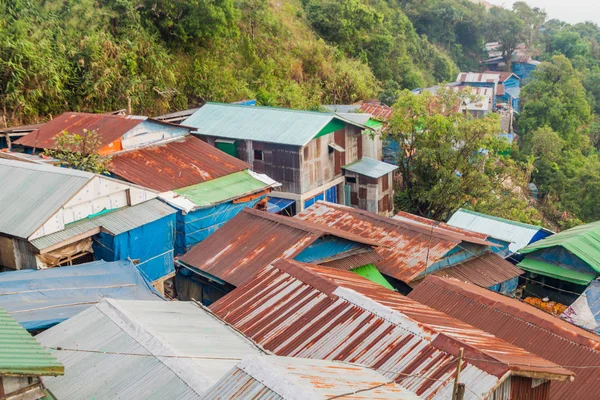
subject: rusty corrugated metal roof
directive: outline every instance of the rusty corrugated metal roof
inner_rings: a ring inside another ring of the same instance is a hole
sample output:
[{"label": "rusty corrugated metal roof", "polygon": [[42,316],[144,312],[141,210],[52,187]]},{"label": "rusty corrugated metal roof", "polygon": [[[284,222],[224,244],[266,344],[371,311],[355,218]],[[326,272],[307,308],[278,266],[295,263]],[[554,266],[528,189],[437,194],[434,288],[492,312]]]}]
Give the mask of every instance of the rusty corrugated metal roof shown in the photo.
[{"label": "rusty corrugated metal roof", "polygon": [[55,144],[54,140],[57,135],[64,131],[74,134],[82,134],[84,128],[89,131],[96,130],[101,139],[102,145],[108,145],[121,137],[130,130],[147,119],[146,117],[83,113],[75,112],[67,112],[42,125],[14,143],[28,147],[35,147],[39,149],[49,149],[54,148]]},{"label": "rusty corrugated metal roof", "polygon": [[488,332],[504,340],[549,360],[559,365],[567,366],[576,374],[574,382],[552,382],[551,399],[558,400],[567,399],[590,400],[598,398],[597,389],[600,379],[600,368],[588,368],[600,365],[600,337],[518,300],[472,285],[454,280],[428,276],[408,297],[414,299]]},{"label": "rusty corrugated metal roof", "polygon": [[[378,246],[377,242],[340,230],[307,221],[303,221],[283,216],[246,208],[179,259],[179,262],[236,286],[243,284],[262,268],[277,259],[282,258],[293,258],[320,237],[330,235],[371,246]],[[363,265],[353,265],[353,268]]]},{"label": "rusty corrugated metal roof", "polygon": [[366,102],[361,104],[360,107],[361,112],[370,114],[376,119],[384,120],[388,120],[393,114],[393,108],[382,104],[370,103]]},{"label": "rusty corrugated metal roof", "polygon": [[[435,271],[431,275],[447,278],[454,278],[464,282],[468,282],[483,287],[488,288],[521,275],[524,271],[513,265],[513,264],[494,253],[489,253],[481,256],[474,257],[451,267]],[[424,279],[411,281],[409,285],[414,288],[420,284]]]},{"label": "rusty corrugated metal roof", "polygon": [[[465,237],[464,241],[469,241],[469,239],[476,239],[487,240],[488,236],[485,234],[446,224],[446,223],[433,220],[427,218],[401,211],[400,211],[392,218],[407,224],[419,224],[423,226],[433,227],[435,231],[452,235],[455,233]],[[482,243],[480,242],[472,242],[493,246],[496,244],[490,242]]]},{"label": "rusty corrugated metal roof", "polygon": [[162,192],[194,185],[208,181],[250,168],[250,165],[213,147],[194,136],[187,136],[178,140],[132,151],[119,153],[113,156],[108,167],[110,172],[128,181]]},{"label": "rusty corrugated metal roof", "polygon": [[521,376],[542,376],[553,379],[567,379],[573,373],[552,363],[449,316],[392,291],[383,289],[378,285],[350,272],[298,263],[290,260],[280,260],[264,268],[249,281],[212,305],[213,312],[266,349],[278,355],[347,361],[371,367],[413,392],[426,398],[449,399],[456,368],[459,349],[464,347],[466,362],[461,373],[461,380],[469,388],[465,399],[484,398],[510,374]]},{"label": "rusty corrugated metal roof", "polygon": [[366,251],[359,253],[343,258],[327,262],[321,263],[319,265],[325,266],[330,268],[334,268],[344,270],[351,270],[360,266],[364,266],[370,264],[374,264],[383,259],[376,251]]},{"label": "rusty corrugated metal roof", "polygon": [[407,283],[413,280],[447,253],[464,241],[482,245],[494,245],[480,238],[482,234],[460,232],[454,227],[443,228],[444,226],[432,227],[419,221],[402,221],[381,216],[361,210],[335,204],[322,202],[317,203],[299,214],[295,218],[326,225],[379,242],[384,247],[377,250],[384,259],[375,264],[381,272]]}]

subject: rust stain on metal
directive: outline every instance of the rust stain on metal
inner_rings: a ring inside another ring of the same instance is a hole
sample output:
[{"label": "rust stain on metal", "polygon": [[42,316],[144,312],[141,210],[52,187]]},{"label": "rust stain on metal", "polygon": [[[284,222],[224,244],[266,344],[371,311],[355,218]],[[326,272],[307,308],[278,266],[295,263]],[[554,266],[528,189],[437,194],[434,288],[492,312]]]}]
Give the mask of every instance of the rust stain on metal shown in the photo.
[{"label": "rust stain on metal", "polygon": [[[566,379],[571,372],[481,330],[394,292],[387,290],[353,273],[324,267],[304,264],[289,260],[280,260],[264,268],[245,284],[210,306],[213,312],[262,346],[278,355],[347,361],[375,368],[390,379],[397,379],[400,385],[427,398],[431,398],[451,387],[456,370],[459,348],[467,348],[471,357],[480,361],[466,361],[462,375],[468,387],[482,395],[493,390],[507,375],[519,375],[524,368],[529,372],[542,372],[552,379]],[[521,363],[536,365],[529,368],[512,365]]]},{"label": "rust stain on metal", "polygon": [[108,167],[109,171],[129,181],[161,192],[187,187],[251,168],[250,165],[215,148],[193,136],[187,136],[179,140],[114,155]]},{"label": "rust stain on metal", "polygon": [[549,360],[559,365],[574,366],[573,370],[576,374],[574,382],[552,382],[550,398],[555,400],[564,399],[578,399],[589,400],[597,398],[597,386],[600,381],[600,368],[574,368],[578,366],[600,365],[600,337],[518,300],[472,285],[455,280],[429,276],[408,296],[414,299],[488,332],[510,343],[523,348],[532,353]]},{"label": "rust stain on metal", "polygon": [[393,109],[389,106],[373,103],[362,103],[360,106],[360,110],[361,112],[370,114],[377,119],[386,120],[390,119],[393,114]]},{"label": "rust stain on metal", "polygon": [[463,242],[468,242],[488,246],[493,244],[483,239],[480,234],[471,233],[467,234],[462,230],[458,231],[454,228],[445,230],[445,226],[434,228],[420,221],[406,219],[400,220],[381,216],[361,210],[335,204],[322,202],[318,202],[295,217],[295,218],[316,223],[327,225],[380,243],[381,247],[376,250],[384,258],[374,264],[381,272],[407,283],[412,281],[451,250]]},{"label": "rust stain on metal", "polygon": [[[377,246],[378,242],[324,225],[246,208],[203,241],[191,249],[188,253],[181,257],[179,261],[227,282],[235,286],[243,284],[262,268],[280,258],[293,258],[320,237],[328,235],[335,236],[369,246]],[[338,264],[343,264],[343,260],[337,260]],[[224,243],[228,243],[226,247],[222,247]],[[345,264],[351,264],[352,260]]]},{"label": "rust stain on metal", "polygon": [[[521,275],[523,271],[498,255],[493,253],[489,253],[478,257],[474,257],[452,267],[435,271],[431,275],[447,278],[453,278],[461,281],[471,283],[483,287],[490,287]],[[410,281],[409,285],[414,288],[418,286],[424,279]]]},{"label": "rust stain on metal", "polygon": [[82,134],[84,129],[97,131],[101,139],[102,145],[107,145],[122,137],[125,133],[146,120],[145,118],[103,114],[96,114],[72,112],[67,112],[42,125],[37,129],[14,143],[29,147],[35,147],[39,149],[53,149],[55,146],[55,137],[59,134],[64,131],[74,134]]}]

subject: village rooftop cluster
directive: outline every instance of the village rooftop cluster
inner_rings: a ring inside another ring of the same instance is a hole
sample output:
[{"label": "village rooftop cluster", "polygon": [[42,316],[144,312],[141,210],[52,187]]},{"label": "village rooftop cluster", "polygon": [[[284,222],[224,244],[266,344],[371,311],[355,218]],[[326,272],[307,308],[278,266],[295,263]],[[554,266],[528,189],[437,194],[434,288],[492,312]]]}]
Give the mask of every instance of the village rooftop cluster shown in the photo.
[{"label": "village rooftop cluster", "polygon": [[[0,329],[0,397],[8,399],[427,399],[595,399],[600,378],[600,282],[600,221],[556,234],[548,229],[460,209],[445,223],[394,210],[394,187],[401,184],[394,155],[401,145],[382,138],[394,109],[376,102],[323,106],[327,111],[307,111],[258,106],[254,100],[233,104],[207,103],[197,108],[154,117],[136,116],[121,112],[106,114],[67,112],[41,124],[2,129],[0,160]],[[502,115],[502,138],[516,141],[511,118],[519,109],[520,86],[538,63],[516,55],[510,72],[501,72],[502,57],[487,59],[485,72],[462,72],[448,88],[474,95],[459,105],[460,111],[478,118],[495,111]],[[43,152],[57,148],[56,138],[64,132],[72,134],[98,133],[102,145],[97,154],[111,157],[104,175],[64,167]],[[440,87],[414,89],[415,96]]]}]

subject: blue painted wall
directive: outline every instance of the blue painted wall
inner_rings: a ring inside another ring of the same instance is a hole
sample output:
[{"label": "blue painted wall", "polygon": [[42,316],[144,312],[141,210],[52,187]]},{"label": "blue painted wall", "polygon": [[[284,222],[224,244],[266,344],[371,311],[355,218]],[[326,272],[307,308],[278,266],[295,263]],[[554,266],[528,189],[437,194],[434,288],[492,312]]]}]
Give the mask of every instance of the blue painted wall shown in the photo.
[{"label": "blue painted wall", "polygon": [[213,207],[196,210],[186,214],[179,210],[176,215],[175,250],[175,255],[181,255],[190,250],[193,246],[202,241],[245,208],[248,207],[252,208],[266,196],[261,197],[242,203],[237,203],[229,202],[217,205]]},{"label": "blue painted wall", "polygon": [[116,236],[103,232],[93,237],[93,245],[94,255],[97,260],[114,261],[133,259],[139,259],[140,263],[138,267],[141,273],[150,281],[154,281],[174,271],[174,249],[175,213],[153,222]]}]

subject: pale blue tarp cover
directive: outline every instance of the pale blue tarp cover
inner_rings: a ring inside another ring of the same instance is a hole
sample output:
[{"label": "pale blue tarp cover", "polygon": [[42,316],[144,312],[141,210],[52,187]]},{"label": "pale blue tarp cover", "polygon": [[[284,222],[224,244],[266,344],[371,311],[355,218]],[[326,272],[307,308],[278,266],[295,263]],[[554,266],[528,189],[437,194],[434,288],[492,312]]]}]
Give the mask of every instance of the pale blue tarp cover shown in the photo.
[{"label": "pale blue tarp cover", "polygon": [[196,244],[204,240],[224,224],[235,216],[246,207],[252,208],[266,196],[260,196],[260,197],[249,201],[240,203],[226,202],[212,207],[196,210],[186,214],[179,210],[176,215],[176,225],[175,254],[180,255],[184,254],[188,251]]},{"label": "pale blue tarp cover", "polygon": [[145,300],[163,300],[158,293],[130,261],[106,262],[101,260],[85,264],[41,270],[23,270],[0,273],[0,307],[4,308],[9,314],[27,330],[41,330],[49,328],[75,315],[105,298]]},{"label": "pale blue tarp cover", "polygon": [[108,233],[102,232],[93,237],[93,247],[95,258],[109,261],[128,260],[139,260],[139,269],[145,277],[151,281],[155,281],[169,274],[174,272],[174,252],[175,214],[171,214],[155,221],[115,236]]},{"label": "pale blue tarp cover", "polygon": [[600,334],[600,282],[597,280],[593,280],[580,297],[563,312],[561,318],[569,322]]}]

